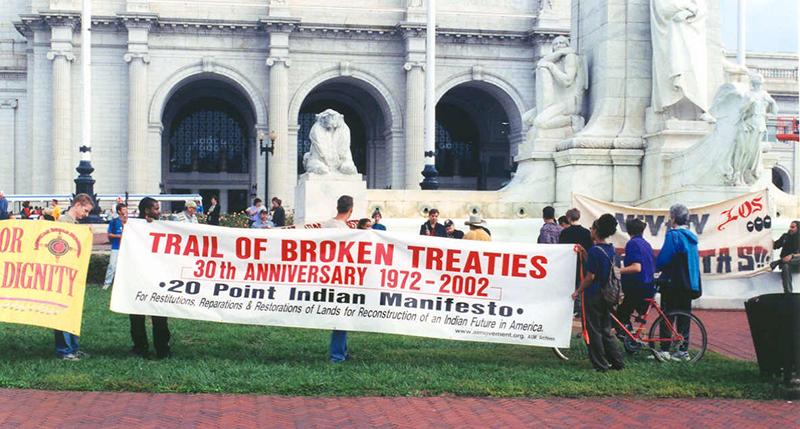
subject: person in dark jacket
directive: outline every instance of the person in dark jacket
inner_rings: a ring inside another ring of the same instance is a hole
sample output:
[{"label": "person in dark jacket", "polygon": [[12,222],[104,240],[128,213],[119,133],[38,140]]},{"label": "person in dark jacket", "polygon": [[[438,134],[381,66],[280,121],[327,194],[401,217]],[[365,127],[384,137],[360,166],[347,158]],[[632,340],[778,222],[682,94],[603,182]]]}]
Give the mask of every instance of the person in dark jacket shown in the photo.
[{"label": "person in dark jacket", "polygon": [[438,222],[439,211],[435,208],[431,208],[428,213],[428,221],[422,224],[420,228],[420,235],[434,236],[439,237],[446,237],[446,231],[444,226]]},{"label": "person in dark jacket", "polygon": [[382,219],[382,215],[380,211],[377,209],[372,213],[372,229],[386,231],[386,226],[381,223],[380,223]]},{"label": "person in dark jacket", "polygon": [[[676,204],[670,207],[670,228],[656,260],[656,271],[661,273],[661,278],[668,280],[667,286],[663,286],[661,290],[661,307],[664,312],[680,311],[691,314],[692,299],[699,296],[701,289],[701,284],[697,236],[688,228],[689,213],[688,208],[682,204]],[[676,323],[676,329],[685,339],[676,351],[669,355],[668,351],[670,346],[670,342],[661,342],[661,352],[663,358],[669,358],[676,361],[685,361],[690,359],[688,351],[690,328],[688,318],[680,318]],[[661,337],[670,337],[669,333],[663,323],[660,333]],[[688,279],[688,284],[677,284],[679,279]]]},{"label": "person in dark jacket", "polygon": [[[564,244],[576,244],[580,245],[579,254],[580,258],[576,266],[575,288],[577,289],[580,284],[582,272],[584,272],[586,267],[585,263],[587,257],[586,252],[592,247],[593,243],[590,231],[577,223],[579,221],[581,214],[577,208],[572,208],[565,213],[569,226],[563,229],[559,235],[559,243]],[[576,315],[580,313],[580,301],[576,300],[574,307],[574,312]]]},{"label": "person in dark jacket", "polygon": [[[145,358],[149,357],[149,349],[145,323],[146,315],[137,315],[129,314],[130,324],[130,331],[133,343],[133,347],[130,352],[133,355]],[[167,317],[159,316],[151,316],[153,336],[153,340],[156,352],[156,357],[159,359],[169,358],[171,354],[169,343],[171,335],[169,330]],[[144,197],[139,204],[139,218],[144,219],[149,223],[159,219],[160,213],[160,206],[158,201],[150,197]]]},{"label": "person in dark jacket", "polygon": [[210,200],[210,205],[207,211],[207,223],[210,225],[219,225],[220,217],[220,207],[218,202],[218,198],[216,196],[212,196]]},{"label": "person in dark jacket", "polygon": [[780,267],[781,271],[783,288],[785,293],[792,293],[793,289],[792,280],[792,272],[796,272],[800,264],[800,235],[798,235],[798,229],[800,226],[800,221],[791,221],[788,232],[783,234],[774,244],[774,249],[781,249],[780,259],[769,264],[773,271],[776,267]]},{"label": "person in dark jacket", "polygon": [[456,239],[464,239],[464,232],[456,229],[452,220],[448,219],[444,222],[444,226],[446,230],[446,237]]},{"label": "person in dark jacket", "polygon": [[603,214],[592,225],[591,234],[594,244],[587,252],[587,273],[580,286],[571,296],[573,301],[582,295],[585,311],[586,330],[589,337],[587,345],[590,362],[597,371],[604,372],[610,369],[619,370],[624,369],[624,358],[611,331],[611,324],[610,307],[602,295],[601,290],[602,286],[608,279],[612,269],[615,252],[614,246],[605,240],[614,234],[617,228],[617,222],[612,214]]},{"label": "person in dark jacket", "polygon": [[282,206],[282,201],[277,197],[273,197],[271,201],[272,207],[272,222],[275,227],[281,227],[286,226],[286,217],[284,208]]}]

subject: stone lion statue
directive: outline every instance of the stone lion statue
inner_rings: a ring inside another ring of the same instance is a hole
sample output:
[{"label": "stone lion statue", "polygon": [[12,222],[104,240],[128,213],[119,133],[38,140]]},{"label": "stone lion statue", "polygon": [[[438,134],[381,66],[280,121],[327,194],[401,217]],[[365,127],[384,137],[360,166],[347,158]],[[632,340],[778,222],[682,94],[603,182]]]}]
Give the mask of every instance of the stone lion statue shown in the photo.
[{"label": "stone lion statue", "polygon": [[322,175],[336,173],[347,175],[357,175],[358,171],[353,161],[350,149],[350,130],[344,121],[343,115],[331,109],[328,109],[316,115],[316,121],[312,127],[309,136],[312,144],[310,150],[303,156],[303,164],[306,172]]}]

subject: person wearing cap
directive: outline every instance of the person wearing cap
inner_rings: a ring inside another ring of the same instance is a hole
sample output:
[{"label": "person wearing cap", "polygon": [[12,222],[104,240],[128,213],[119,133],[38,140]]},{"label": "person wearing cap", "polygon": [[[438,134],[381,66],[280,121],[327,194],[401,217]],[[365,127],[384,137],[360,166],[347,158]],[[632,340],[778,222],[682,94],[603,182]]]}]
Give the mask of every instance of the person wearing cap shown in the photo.
[{"label": "person wearing cap", "polygon": [[261,207],[261,210],[259,211],[259,215],[256,220],[251,226],[252,229],[265,229],[272,228],[274,224],[269,220],[269,212],[265,207]]},{"label": "person wearing cap", "polygon": [[464,232],[459,230],[455,229],[453,221],[448,219],[444,222],[444,226],[446,231],[446,237],[456,239],[464,239]]},{"label": "person wearing cap", "polygon": [[175,220],[179,222],[190,223],[198,223],[197,216],[196,218],[197,204],[193,201],[186,201],[185,208],[182,212],[178,213]]},{"label": "person wearing cap", "polygon": [[385,225],[381,224],[380,221],[382,220],[382,216],[381,212],[377,209],[372,213],[372,229],[386,231],[386,229]]},{"label": "person wearing cap", "polygon": [[464,223],[470,227],[470,231],[464,235],[463,239],[467,240],[486,241],[492,241],[490,231],[485,227],[486,223],[479,214],[474,214],[470,216],[469,220]]}]

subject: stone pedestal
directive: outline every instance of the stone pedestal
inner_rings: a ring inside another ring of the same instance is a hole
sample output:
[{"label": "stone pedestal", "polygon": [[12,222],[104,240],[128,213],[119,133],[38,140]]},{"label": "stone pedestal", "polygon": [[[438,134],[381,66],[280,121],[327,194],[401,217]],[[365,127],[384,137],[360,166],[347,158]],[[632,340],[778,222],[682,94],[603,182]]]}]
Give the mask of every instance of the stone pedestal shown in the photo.
[{"label": "stone pedestal", "polygon": [[603,200],[626,204],[634,204],[640,197],[640,165],[643,154],[643,150],[629,149],[571,149],[554,153],[553,157],[555,162],[557,186],[555,198],[557,208],[571,205],[572,193],[582,193]]},{"label": "stone pedestal", "polygon": [[318,222],[333,218],[336,214],[336,207],[338,198],[343,195],[348,195],[354,198],[354,209],[351,217],[355,219],[368,216],[367,210],[368,202],[366,181],[362,180],[360,175],[339,175],[335,174],[323,175],[304,173],[299,177],[295,192],[295,202],[294,223],[298,225],[306,223]]}]

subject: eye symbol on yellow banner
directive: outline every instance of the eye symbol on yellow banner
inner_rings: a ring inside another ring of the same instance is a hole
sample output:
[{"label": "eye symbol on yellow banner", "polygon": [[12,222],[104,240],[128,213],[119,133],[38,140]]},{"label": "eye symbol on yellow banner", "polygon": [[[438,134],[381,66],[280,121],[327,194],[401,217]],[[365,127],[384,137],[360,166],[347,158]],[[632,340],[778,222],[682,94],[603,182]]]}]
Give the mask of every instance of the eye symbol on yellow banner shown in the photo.
[{"label": "eye symbol on yellow banner", "polygon": [[82,250],[81,244],[76,235],[65,229],[59,228],[50,228],[39,235],[35,242],[34,249],[38,251],[43,244],[52,255],[57,259],[68,254],[71,251],[75,250],[79,258]]}]

